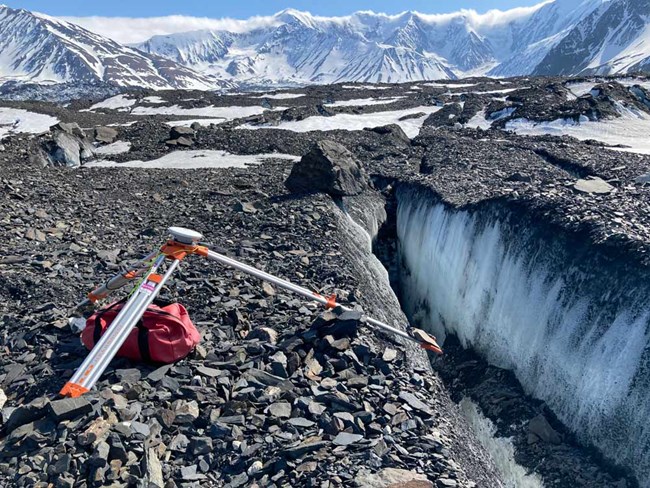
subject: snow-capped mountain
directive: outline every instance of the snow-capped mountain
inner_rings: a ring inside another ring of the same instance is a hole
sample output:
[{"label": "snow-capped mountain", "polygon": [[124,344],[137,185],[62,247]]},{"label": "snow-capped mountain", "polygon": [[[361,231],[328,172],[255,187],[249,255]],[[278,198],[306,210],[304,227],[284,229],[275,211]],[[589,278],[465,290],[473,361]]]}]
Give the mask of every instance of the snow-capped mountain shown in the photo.
[{"label": "snow-capped mountain", "polygon": [[321,17],[289,9],[267,18],[241,22],[237,31],[203,30],[154,37],[136,46],[127,47],[71,23],[40,14],[0,6],[0,79],[65,82],[74,81],[91,82],[102,81],[117,85],[162,88],[212,88],[236,82],[277,85],[346,82],[402,82],[429,79],[451,79],[474,75],[509,76],[536,74],[608,74],[650,69],[650,0],[550,0],[536,6],[481,14],[466,9],[455,13],[430,15],[414,12],[391,15],[361,12],[344,17]]},{"label": "snow-capped mountain", "polygon": [[[290,9],[276,14],[260,27],[259,21],[242,31],[203,31],[157,36],[135,47],[147,52],[160,55],[199,70],[230,79],[263,83],[328,83],[346,81],[373,82],[398,82],[427,79],[456,78],[470,75],[513,76],[537,73],[548,60],[579,27],[602,11],[615,10],[625,3],[647,4],[649,0],[551,0],[533,7],[477,14],[472,11],[435,15],[407,12],[392,16],[367,12],[359,12],[346,17],[320,17]],[[623,27],[632,17],[611,14],[607,21],[613,30]],[[621,41],[601,32],[606,47]],[[637,30],[648,23],[637,16],[634,21]],[[611,66],[611,71],[618,71],[619,64]],[[581,68],[573,70],[572,74],[580,73]]]},{"label": "snow-capped mountain", "polygon": [[533,73],[538,65],[553,47],[559,43],[580,21],[602,5],[604,1],[598,0],[557,0],[544,4],[528,18],[514,19],[507,27],[507,38],[501,40],[497,43],[505,48],[500,57],[501,62],[487,74],[494,76],[514,76],[525,75]]},{"label": "snow-capped mountain", "polygon": [[579,22],[549,51],[534,72],[538,74],[604,74],[650,70],[650,0],[613,0],[600,6]]},{"label": "snow-capped mountain", "polygon": [[73,24],[24,10],[0,6],[0,79],[45,82],[104,82],[121,86],[135,86],[159,89],[166,88],[215,88],[218,83],[214,79],[164,57],[144,53],[93,33]]}]

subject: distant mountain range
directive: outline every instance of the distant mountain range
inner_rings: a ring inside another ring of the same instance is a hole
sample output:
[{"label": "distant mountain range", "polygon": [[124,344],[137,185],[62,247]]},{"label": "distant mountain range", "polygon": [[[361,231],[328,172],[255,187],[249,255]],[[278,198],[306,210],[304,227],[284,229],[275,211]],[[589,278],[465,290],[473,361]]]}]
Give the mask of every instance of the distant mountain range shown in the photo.
[{"label": "distant mountain range", "polygon": [[237,32],[204,30],[153,37],[146,42],[128,47],[67,22],[23,10],[0,7],[0,78],[61,82],[97,80],[119,85],[158,88],[203,88],[229,86],[230,82],[276,85],[346,82],[402,82],[427,79],[452,79],[478,75],[488,76],[610,74],[650,69],[650,0],[554,0],[532,7],[479,15],[470,11],[436,15],[407,12],[392,16],[362,11],[346,17],[325,18],[294,10],[285,10],[260,23],[258,19]]},{"label": "distant mountain range", "polygon": [[47,16],[0,5],[0,80],[35,81],[49,83],[77,82],[81,83],[104,82],[120,86],[134,86],[157,89],[172,88],[213,88],[225,83],[211,76],[199,73],[170,59],[140,51],[95,34],[76,25]]}]

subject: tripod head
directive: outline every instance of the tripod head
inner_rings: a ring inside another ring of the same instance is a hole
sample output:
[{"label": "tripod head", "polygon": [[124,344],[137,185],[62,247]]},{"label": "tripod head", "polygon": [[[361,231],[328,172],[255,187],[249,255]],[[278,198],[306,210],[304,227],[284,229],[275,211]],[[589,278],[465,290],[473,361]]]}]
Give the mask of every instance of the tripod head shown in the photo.
[{"label": "tripod head", "polygon": [[169,227],[168,231],[171,236],[173,240],[179,243],[189,245],[196,245],[203,237],[203,235],[195,231],[188,229],[180,227]]}]

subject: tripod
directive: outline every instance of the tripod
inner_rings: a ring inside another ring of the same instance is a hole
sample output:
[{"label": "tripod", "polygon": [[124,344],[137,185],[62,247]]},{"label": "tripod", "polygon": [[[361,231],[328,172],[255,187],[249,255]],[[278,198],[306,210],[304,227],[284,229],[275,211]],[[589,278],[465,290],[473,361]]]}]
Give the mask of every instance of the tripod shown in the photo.
[{"label": "tripod", "polygon": [[[185,257],[195,254],[233,268],[324,305],[328,309],[339,307],[345,311],[353,310],[337,303],[335,296],[326,297],[320,294],[210,250],[199,242],[203,237],[200,233],[180,227],[172,227],[168,229],[171,238],[160,249],[151,253],[125,271],[111,278],[92,292],[88,296],[78,307],[106,298],[113,292],[139,277],[143,278],[114,320],[69,381],[64,386],[60,392],[63,396],[78,397],[89,391],[97,382],[128,337],[131,331]],[[365,322],[384,331],[419,344],[423,348],[442,355],[441,350],[435,339],[419,329],[411,329],[411,334],[367,316],[363,315]],[[168,262],[164,273],[158,271]]]}]

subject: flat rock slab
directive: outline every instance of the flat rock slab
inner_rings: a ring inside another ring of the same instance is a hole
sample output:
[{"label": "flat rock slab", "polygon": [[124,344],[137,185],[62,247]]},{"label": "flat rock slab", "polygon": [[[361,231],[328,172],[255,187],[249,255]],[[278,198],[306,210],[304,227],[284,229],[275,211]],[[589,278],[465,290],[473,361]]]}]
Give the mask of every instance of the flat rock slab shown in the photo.
[{"label": "flat rock slab", "polygon": [[340,432],[333,440],[333,444],[340,446],[347,446],[357,442],[364,438],[363,435],[357,434],[353,434],[345,432]]},{"label": "flat rock slab", "polygon": [[89,412],[92,410],[92,405],[83,397],[79,397],[77,398],[67,398],[51,402],[48,406],[51,416],[58,421],[71,419]]},{"label": "flat rock slab", "polygon": [[292,409],[290,404],[286,402],[278,402],[269,406],[268,409],[269,413],[274,417],[281,418],[290,418],[291,416]]},{"label": "flat rock slab", "polygon": [[581,179],[577,181],[574,185],[574,189],[581,192],[586,193],[607,194],[613,191],[614,187],[602,179],[598,177],[589,177],[586,179]]},{"label": "flat rock slab", "polygon": [[412,471],[395,468],[386,468],[376,473],[371,473],[365,470],[361,470],[355,478],[355,482],[359,488],[390,488],[395,487],[408,488],[432,488],[434,485],[427,479],[426,475]]},{"label": "flat rock slab", "polygon": [[399,398],[408,404],[412,408],[428,415],[433,415],[432,410],[425,404],[417,398],[414,394],[407,392],[400,392]]},{"label": "flat rock slab", "polygon": [[295,459],[307,454],[328,446],[330,443],[327,441],[320,440],[318,441],[308,441],[298,445],[299,446],[292,447],[285,450],[284,453],[288,458]]}]

